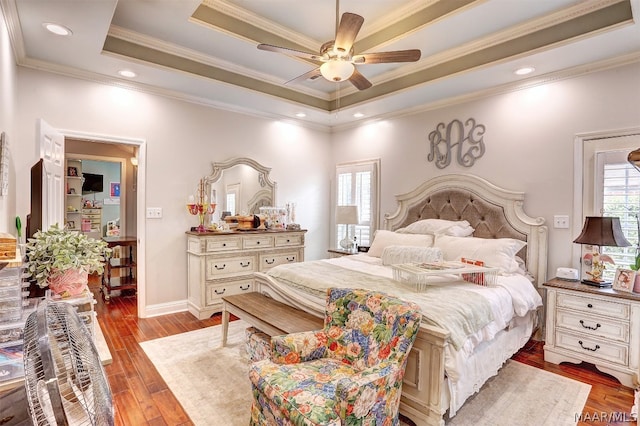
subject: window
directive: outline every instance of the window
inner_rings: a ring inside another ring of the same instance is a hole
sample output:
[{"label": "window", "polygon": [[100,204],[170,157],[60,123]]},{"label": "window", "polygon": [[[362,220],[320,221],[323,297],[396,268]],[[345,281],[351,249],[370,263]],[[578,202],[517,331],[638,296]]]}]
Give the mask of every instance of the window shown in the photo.
[{"label": "window", "polygon": [[335,224],[334,236],[337,247],[339,241],[345,237],[348,226],[349,235],[355,236],[357,244],[361,246],[370,246],[373,234],[377,228],[378,221],[379,160],[368,160],[368,161],[340,164],[336,165],[336,205],[358,205],[359,224],[353,225]]},{"label": "window", "polygon": [[[584,154],[582,160],[582,214],[575,217],[596,216],[614,216],[620,218],[621,226],[627,240],[632,244],[628,247],[601,247],[601,252],[607,254],[613,258],[617,267],[627,268],[635,263],[634,259],[639,242],[638,227],[638,216],[640,212],[640,172],[627,162],[627,154],[640,146],[640,134],[629,134],[627,135],[609,135],[581,141]],[[615,273],[615,267],[610,267],[604,270],[604,280],[612,280]],[[591,248],[586,246],[581,248],[584,255]]]},{"label": "window", "polygon": [[[640,211],[640,173],[625,160],[629,151],[623,152],[612,152],[598,153],[596,157],[597,170],[596,175],[602,177],[597,180],[602,183],[596,196],[603,216],[612,216],[620,218],[621,226],[625,236],[633,246],[627,247],[602,247],[601,251],[611,256],[617,265],[621,267],[627,267],[635,263],[636,246],[638,248],[638,223]],[[604,275],[605,279],[612,280],[615,272],[614,268],[607,268]]]}]

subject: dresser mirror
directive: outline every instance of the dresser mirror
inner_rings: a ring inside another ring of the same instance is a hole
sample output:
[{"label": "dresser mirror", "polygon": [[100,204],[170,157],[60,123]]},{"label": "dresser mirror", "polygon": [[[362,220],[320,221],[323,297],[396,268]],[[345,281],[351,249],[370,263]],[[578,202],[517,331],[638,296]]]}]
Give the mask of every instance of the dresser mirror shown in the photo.
[{"label": "dresser mirror", "polygon": [[216,209],[211,222],[216,222],[220,220],[224,212],[234,215],[250,215],[259,213],[259,208],[265,206],[275,206],[276,183],[272,181],[269,175],[271,168],[266,167],[250,158],[241,157],[222,162],[214,162],[212,173],[204,179],[206,192],[210,200],[216,200]]}]

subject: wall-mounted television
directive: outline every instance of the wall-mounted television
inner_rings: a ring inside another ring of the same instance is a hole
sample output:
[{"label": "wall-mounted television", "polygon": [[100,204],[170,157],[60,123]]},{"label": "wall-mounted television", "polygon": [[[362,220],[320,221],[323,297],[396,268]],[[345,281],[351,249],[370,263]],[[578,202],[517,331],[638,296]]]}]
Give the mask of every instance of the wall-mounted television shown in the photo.
[{"label": "wall-mounted television", "polygon": [[83,177],[82,193],[85,194],[90,193],[94,193],[103,192],[103,175],[88,173],[83,173],[82,177]]}]

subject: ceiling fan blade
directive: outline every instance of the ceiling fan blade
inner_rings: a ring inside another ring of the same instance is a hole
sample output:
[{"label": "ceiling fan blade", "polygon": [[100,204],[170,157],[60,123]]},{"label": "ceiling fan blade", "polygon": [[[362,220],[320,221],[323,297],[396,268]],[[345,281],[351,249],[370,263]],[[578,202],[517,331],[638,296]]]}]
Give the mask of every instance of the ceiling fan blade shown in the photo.
[{"label": "ceiling fan blade", "polygon": [[363,17],[359,15],[347,12],[343,14],[336,32],[335,43],[335,49],[345,52],[350,52],[356,37],[364,21]]},{"label": "ceiling fan blade", "polygon": [[266,44],[260,44],[256,47],[260,50],[286,54],[287,55],[299,57],[316,61],[322,61],[323,57],[319,55],[311,53],[272,45]]},{"label": "ceiling fan blade", "polygon": [[421,51],[418,49],[413,49],[409,50],[391,51],[386,52],[370,53],[362,54],[353,56],[353,62],[357,64],[371,64],[382,63],[405,62],[414,62],[419,60],[421,56]]},{"label": "ceiling fan blade", "polygon": [[372,87],[372,83],[365,77],[356,68],[351,76],[348,80],[358,89],[360,90],[364,90],[369,88]]},{"label": "ceiling fan blade", "polygon": [[316,68],[295,78],[285,82],[284,84],[296,83],[308,80],[314,80],[321,76],[320,68]]}]

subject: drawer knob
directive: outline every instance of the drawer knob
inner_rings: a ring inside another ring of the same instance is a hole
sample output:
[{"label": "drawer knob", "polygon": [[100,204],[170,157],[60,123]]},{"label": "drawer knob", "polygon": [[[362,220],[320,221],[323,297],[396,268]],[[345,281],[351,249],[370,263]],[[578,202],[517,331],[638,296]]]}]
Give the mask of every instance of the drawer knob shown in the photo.
[{"label": "drawer knob", "polygon": [[246,291],[246,290],[250,289],[251,286],[252,285],[248,284],[245,286],[241,285],[240,288],[241,290]]},{"label": "drawer knob", "polygon": [[581,340],[578,342],[583,349],[595,352],[596,351],[601,348],[600,347],[600,346],[596,344],[595,348],[591,348],[586,346],[585,347],[583,343]]},{"label": "drawer knob", "polygon": [[289,262],[293,262],[295,261],[295,257],[286,257],[286,260]]},{"label": "drawer knob", "polygon": [[274,263],[275,261],[275,259],[270,259],[272,260],[266,259],[265,258],[265,262],[270,265]]},{"label": "drawer knob", "polygon": [[593,308],[593,306],[590,302],[589,304],[587,304],[588,309],[589,308]]},{"label": "drawer knob", "polygon": [[222,243],[222,246],[225,247],[226,247],[226,243]]},{"label": "drawer knob", "polygon": [[584,320],[579,320],[580,324],[585,328],[591,330],[597,330],[601,325],[600,323],[596,323],[595,327],[589,326],[590,325],[585,325]]},{"label": "drawer knob", "polygon": [[290,239],[287,239],[286,242],[289,243],[290,241]]},{"label": "drawer knob", "polygon": [[226,291],[226,289],[222,289],[220,292],[218,289],[214,289],[214,292],[219,295],[224,294]]},{"label": "drawer knob", "polygon": [[216,265],[213,266],[218,270],[221,270],[225,269],[226,265],[227,264],[223,264],[221,267],[216,264]]},{"label": "drawer knob", "polygon": [[240,262],[241,267],[248,267],[250,265],[250,261],[245,262],[247,263]]}]

